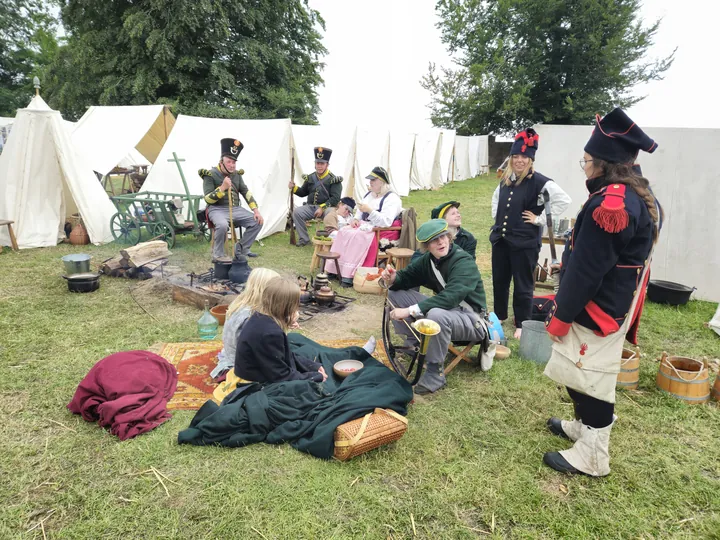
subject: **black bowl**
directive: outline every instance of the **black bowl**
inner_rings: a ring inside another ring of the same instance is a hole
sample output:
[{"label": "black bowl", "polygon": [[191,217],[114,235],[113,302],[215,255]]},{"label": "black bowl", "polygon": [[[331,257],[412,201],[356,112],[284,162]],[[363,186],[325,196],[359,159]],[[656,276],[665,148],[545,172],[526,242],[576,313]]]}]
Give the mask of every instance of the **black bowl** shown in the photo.
[{"label": "black bowl", "polygon": [[652,302],[661,304],[678,305],[683,305],[688,302],[692,293],[696,288],[672,282],[659,280],[650,280],[647,289],[647,297]]}]

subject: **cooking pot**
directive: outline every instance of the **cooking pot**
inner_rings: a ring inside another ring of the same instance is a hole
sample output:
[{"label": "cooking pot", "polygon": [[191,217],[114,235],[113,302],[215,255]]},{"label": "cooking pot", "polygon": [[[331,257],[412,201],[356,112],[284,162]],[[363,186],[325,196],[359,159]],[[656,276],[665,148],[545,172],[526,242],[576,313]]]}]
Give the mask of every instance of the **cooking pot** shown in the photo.
[{"label": "cooking pot", "polygon": [[229,279],[229,272],[231,268],[232,264],[231,262],[214,262],[214,278],[220,280],[225,280]]},{"label": "cooking pot", "polygon": [[336,293],[328,286],[322,286],[319,290],[315,292],[315,299],[318,305],[329,306],[335,301]]},{"label": "cooking pot", "polygon": [[650,280],[647,289],[647,296],[649,300],[655,303],[675,305],[683,305],[688,302],[692,293],[697,288],[693,287],[688,287],[684,285],[672,282],[659,280]]},{"label": "cooking pot", "polygon": [[91,256],[84,254],[72,254],[61,257],[64,265],[66,273],[69,275],[83,273],[90,273],[90,262]]},{"label": "cooking pot", "polygon": [[313,288],[317,291],[324,287],[329,287],[329,279],[327,274],[323,273],[318,273],[313,283]]},{"label": "cooking pot", "polygon": [[97,290],[99,287],[99,283],[100,273],[89,273],[79,273],[68,276],[66,275],[61,276],[68,281],[68,290],[71,292],[91,292]]}]

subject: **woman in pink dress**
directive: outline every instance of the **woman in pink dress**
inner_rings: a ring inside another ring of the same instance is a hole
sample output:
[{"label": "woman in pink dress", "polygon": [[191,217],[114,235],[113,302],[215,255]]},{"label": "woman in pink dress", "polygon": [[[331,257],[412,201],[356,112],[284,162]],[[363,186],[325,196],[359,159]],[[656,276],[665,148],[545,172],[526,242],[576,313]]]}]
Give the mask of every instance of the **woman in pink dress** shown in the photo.
[{"label": "woman in pink dress", "polygon": [[[357,203],[355,217],[349,227],[345,227],[339,231],[331,247],[332,251],[340,254],[339,265],[341,276],[341,283],[343,287],[351,287],[354,275],[358,267],[374,267],[379,247],[377,243],[374,228],[397,226],[401,225],[402,202],[399,196],[390,190],[389,177],[385,169],[378,166],[365,178],[369,180],[369,192]],[[391,240],[398,240],[400,236],[400,231],[382,231],[379,237]]]}]

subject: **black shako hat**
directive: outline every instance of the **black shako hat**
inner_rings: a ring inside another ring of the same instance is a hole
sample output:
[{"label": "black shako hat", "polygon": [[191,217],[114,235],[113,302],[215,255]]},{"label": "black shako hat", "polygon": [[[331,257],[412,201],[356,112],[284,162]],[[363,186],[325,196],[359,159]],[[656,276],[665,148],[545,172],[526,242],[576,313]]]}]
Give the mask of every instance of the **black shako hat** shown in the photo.
[{"label": "black shako hat", "polygon": [[371,173],[367,176],[365,178],[370,180],[378,178],[389,184],[389,177],[387,172],[382,166],[377,166],[372,169]]},{"label": "black shako hat", "polygon": [[632,121],[622,109],[616,108],[602,119],[596,114],[596,125],[589,140],[583,150],[594,157],[613,163],[630,163],[634,162],[640,150],[650,153],[654,152],[658,146],[656,142],[645,134],[643,130]]},{"label": "black shako hat", "polygon": [[234,160],[237,160],[240,153],[245,146],[237,139],[229,138],[222,138],[221,141],[221,157],[228,157]]},{"label": "black shako hat", "polygon": [[536,152],[538,148],[539,136],[532,127],[527,129],[517,134],[510,150],[510,155],[522,154],[528,157],[534,161]]},{"label": "black shako hat", "polygon": [[328,148],[320,147],[315,147],[314,150],[315,162],[328,163],[332,154],[332,150]]}]

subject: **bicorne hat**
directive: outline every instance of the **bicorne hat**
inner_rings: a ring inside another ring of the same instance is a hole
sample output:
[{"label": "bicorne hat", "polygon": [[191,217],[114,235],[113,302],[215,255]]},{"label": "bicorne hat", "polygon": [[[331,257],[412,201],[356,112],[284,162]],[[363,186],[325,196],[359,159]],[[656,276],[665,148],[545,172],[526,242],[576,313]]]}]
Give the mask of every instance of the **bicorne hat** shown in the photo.
[{"label": "bicorne hat", "polygon": [[538,148],[539,136],[532,127],[527,129],[517,134],[511,148],[510,155],[522,154],[528,157],[534,161],[536,151]]},{"label": "bicorne hat", "polygon": [[632,121],[622,109],[616,108],[602,119],[596,114],[596,125],[589,140],[583,150],[594,157],[613,163],[630,163],[634,162],[640,150],[650,153],[654,152],[658,146],[656,142],[645,134],[643,130]]},{"label": "bicorne hat", "polygon": [[431,214],[431,219],[444,219],[445,214],[449,209],[453,207],[458,208],[460,207],[460,203],[456,201],[448,201],[450,202],[443,203],[432,209]]}]

